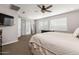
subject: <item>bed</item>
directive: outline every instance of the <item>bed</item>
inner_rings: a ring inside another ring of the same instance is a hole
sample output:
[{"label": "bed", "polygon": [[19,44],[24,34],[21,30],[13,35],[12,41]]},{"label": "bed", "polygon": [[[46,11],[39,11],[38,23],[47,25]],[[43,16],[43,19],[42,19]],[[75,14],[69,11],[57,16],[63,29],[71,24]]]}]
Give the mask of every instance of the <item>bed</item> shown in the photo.
[{"label": "bed", "polygon": [[30,41],[29,40],[29,45],[30,45],[32,53],[35,55],[79,55],[79,38],[74,37],[72,33],[68,33],[54,32],[48,32],[46,33],[41,33],[33,35]]}]

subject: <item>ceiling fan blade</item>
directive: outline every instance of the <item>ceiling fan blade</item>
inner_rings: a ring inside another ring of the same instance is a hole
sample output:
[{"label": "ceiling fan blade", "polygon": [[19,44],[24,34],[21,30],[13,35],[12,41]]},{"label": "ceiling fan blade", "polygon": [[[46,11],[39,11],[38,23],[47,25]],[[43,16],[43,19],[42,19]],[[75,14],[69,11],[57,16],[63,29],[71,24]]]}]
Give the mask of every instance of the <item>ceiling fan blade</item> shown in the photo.
[{"label": "ceiling fan blade", "polygon": [[47,10],[44,11],[51,12],[53,11]]},{"label": "ceiling fan blade", "polygon": [[36,5],[40,8],[42,7],[40,5]]},{"label": "ceiling fan blade", "polygon": [[49,6],[45,8],[48,9],[52,7],[52,5],[49,5]]}]

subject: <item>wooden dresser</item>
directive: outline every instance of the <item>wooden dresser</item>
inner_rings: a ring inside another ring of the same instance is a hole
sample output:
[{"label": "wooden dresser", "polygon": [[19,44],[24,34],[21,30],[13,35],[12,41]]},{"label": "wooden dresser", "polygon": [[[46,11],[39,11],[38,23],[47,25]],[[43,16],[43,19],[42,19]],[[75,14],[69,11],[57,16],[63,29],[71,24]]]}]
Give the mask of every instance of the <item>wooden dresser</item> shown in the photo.
[{"label": "wooden dresser", "polygon": [[0,55],[2,51],[2,30],[0,30]]}]

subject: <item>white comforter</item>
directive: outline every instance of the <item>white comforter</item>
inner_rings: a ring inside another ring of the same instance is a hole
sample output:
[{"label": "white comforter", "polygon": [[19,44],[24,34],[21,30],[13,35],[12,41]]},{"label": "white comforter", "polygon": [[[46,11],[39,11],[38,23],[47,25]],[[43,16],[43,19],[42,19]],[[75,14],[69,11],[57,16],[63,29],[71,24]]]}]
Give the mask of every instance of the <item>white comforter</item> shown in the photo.
[{"label": "white comforter", "polygon": [[79,39],[74,37],[73,34],[67,33],[51,32],[47,32],[49,33],[43,33],[37,34],[33,36],[32,37],[30,41],[31,42],[35,43],[44,48],[58,55],[78,55],[79,53]]}]

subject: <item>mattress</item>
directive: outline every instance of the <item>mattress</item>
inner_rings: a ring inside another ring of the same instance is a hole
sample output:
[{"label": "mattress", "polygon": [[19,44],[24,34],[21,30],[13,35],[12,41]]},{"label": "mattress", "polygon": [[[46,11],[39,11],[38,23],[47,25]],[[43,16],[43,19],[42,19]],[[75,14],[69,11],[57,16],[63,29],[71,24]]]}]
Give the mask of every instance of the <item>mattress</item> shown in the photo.
[{"label": "mattress", "polygon": [[79,55],[79,38],[74,37],[72,33],[67,33],[53,32],[49,32],[47,33],[42,33],[34,35],[32,37],[30,41],[30,43],[34,43],[52,52],[58,55]]}]

